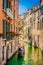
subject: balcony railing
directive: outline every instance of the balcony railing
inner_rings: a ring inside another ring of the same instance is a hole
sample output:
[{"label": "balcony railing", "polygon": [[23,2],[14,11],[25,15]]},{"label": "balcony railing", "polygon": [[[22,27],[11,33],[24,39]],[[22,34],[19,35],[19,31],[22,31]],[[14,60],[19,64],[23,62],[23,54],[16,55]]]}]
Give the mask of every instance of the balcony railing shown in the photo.
[{"label": "balcony railing", "polygon": [[8,8],[7,7],[6,12],[7,17],[13,19],[13,15],[10,9]]}]

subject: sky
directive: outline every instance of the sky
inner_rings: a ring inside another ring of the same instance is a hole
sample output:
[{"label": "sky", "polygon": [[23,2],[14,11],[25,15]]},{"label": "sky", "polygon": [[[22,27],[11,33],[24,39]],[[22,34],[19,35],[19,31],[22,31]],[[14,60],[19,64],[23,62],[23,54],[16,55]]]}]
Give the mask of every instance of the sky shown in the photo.
[{"label": "sky", "polygon": [[30,8],[31,8],[36,5],[36,6],[40,4],[40,0],[19,0],[19,14],[25,13],[29,7]]}]

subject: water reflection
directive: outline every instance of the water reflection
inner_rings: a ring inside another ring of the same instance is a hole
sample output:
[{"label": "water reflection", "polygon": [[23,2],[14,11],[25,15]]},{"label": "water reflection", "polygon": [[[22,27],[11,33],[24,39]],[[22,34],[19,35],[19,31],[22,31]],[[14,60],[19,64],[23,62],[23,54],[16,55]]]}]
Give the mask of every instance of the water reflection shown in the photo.
[{"label": "water reflection", "polygon": [[19,65],[25,64],[24,63],[24,57],[19,57],[17,62],[18,64]]},{"label": "water reflection", "polygon": [[42,52],[42,60],[43,58],[43,50]]},{"label": "water reflection", "polygon": [[26,43],[24,43],[25,50],[25,54],[24,57],[19,58],[18,59],[17,54],[12,57],[7,63],[6,65],[43,65],[43,51],[42,53],[41,49],[37,48],[35,48]]}]

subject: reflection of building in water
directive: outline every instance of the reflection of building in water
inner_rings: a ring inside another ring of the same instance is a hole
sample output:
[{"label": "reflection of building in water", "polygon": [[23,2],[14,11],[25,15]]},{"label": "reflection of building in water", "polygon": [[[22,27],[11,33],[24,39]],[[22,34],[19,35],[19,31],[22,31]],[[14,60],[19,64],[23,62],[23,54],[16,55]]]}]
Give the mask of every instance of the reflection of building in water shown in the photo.
[{"label": "reflection of building in water", "polygon": [[43,58],[43,50],[42,52],[42,60]]},{"label": "reflection of building in water", "polygon": [[25,53],[24,57],[25,65],[27,63],[28,59],[28,51],[29,53],[28,48],[28,44],[25,44]]},{"label": "reflection of building in water", "polygon": [[42,61],[42,53],[40,49],[35,49],[33,46],[32,49],[32,59],[35,63],[39,61],[37,60]]}]

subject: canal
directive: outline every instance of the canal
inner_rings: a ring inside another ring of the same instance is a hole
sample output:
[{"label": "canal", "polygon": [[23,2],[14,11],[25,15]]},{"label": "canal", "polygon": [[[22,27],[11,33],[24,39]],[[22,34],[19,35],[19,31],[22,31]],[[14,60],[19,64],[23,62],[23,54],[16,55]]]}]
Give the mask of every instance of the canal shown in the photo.
[{"label": "canal", "polygon": [[8,62],[7,60],[7,64],[5,65],[43,65],[43,59],[41,50],[39,48],[35,48],[31,46],[27,43],[22,42],[23,46],[24,44],[25,49],[25,53],[24,57],[18,58],[17,56],[17,52]]}]

